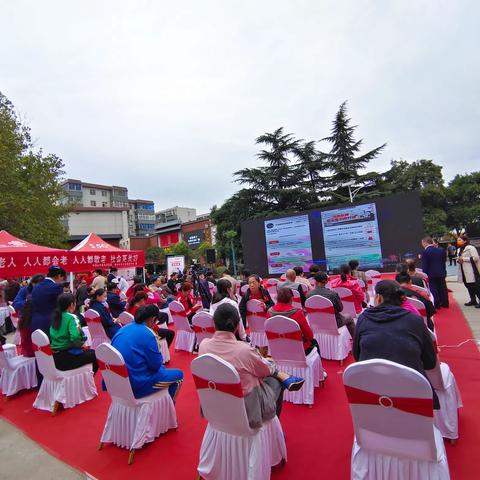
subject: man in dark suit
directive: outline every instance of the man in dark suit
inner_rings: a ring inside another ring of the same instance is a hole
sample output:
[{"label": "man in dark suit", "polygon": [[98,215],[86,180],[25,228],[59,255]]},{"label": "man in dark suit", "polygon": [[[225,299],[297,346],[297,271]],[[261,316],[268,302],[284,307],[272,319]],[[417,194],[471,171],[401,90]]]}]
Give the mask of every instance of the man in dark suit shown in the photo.
[{"label": "man in dark suit", "polygon": [[64,285],[66,281],[66,273],[64,269],[53,265],[49,269],[46,277],[39,283],[35,287],[32,291],[32,313],[31,328],[32,332],[39,328],[48,335],[50,327],[51,319],[52,314],[55,308],[58,296],[64,292]]},{"label": "man in dark suit", "polygon": [[446,251],[439,247],[435,247],[432,237],[425,237],[422,241],[422,246],[424,247],[424,251],[422,255],[422,271],[429,276],[429,284],[430,290],[434,298],[434,304],[437,309],[441,307],[449,308],[448,291],[446,284]]}]

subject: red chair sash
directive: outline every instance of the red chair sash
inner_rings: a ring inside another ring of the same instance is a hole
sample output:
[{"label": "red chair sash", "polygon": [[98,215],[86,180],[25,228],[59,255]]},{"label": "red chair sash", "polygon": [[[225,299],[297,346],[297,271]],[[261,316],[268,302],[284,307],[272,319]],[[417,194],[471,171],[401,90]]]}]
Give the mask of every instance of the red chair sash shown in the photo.
[{"label": "red chair sash", "polygon": [[253,315],[266,318],[267,316],[267,312],[263,311],[254,312],[252,311],[247,311],[247,316],[251,316]]},{"label": "red chair sash", "polygon": [[101,318],[100,316],[96,316],[92,318],[86,318],[87,325],[90,321],[90,323],[96,323],[101,324]]},{"label": "red chair sash", "polygon": [[341,301],[344,302],[342,301],[350,302],[354,302],[354,298],[353,293],[352,295],[348,295],[344,297],[340,297]]},{"label": "red chair sash", "polygon": [[46,354],[47,355],[52,356],[53,354],[50,344],[43,346],[39,346],[35,344],[33,346],[35,352],[40,351]]},{"label": "red chair sash", "polygon": [[297,304],[301,303],[301,298],[297,297],[294,297],[292,301],[293,303],[297,303]]},{"label": "red chair sash", "polygon": [[266,333],[267,339],[286,339],[302,341],[302,334],[300,330],[290,332],[280,333],[275,332],[266,330],[268,331],[264,332]]},{"label": "red chair sash", "polygon": [[380,405],[386,408],[394,408],[402,411],[427,417],[433,417],[433,399],[428,399],[401,397],[391,397],[374,393],[346,385],[345,388],[348,400],[350,404],[371,405]]},{"label": "red chair sash", "polygon": [[215,333],[215,327],[211,326],[209,327],[202,327],[194,325],[192,327],[194,332],[197,333]]},{"label": "red chair sash", "polygon": [[197,390],[206,389],[217,391],[240,398],[243,398],[243,391],[240,383],[230,384],[224,383],[220,383],[212,381],[207,380],[193,374],[192,374]]},{"label": "red chair sash", "polygon": [[319,308],[313,307],[305,307],[307,314],[310,313],[322,313],[335,314],[335,311],[333,305],[329,305],[331,306],[321,307],[317,307]]},{"label": "red chair sash", "polygon": [[185,318],[187,317],[187,312],[184,310],[180,311],[171,311],[172,316],[173,315],[177,315]]},{"label": "red chair sash", "polygon": [[125,378],[128,378],[128,371],[126,365],[113,365],[106,363],[102,361],[97,358],[97,362],[99,366],[100,370],[109,370]]}]

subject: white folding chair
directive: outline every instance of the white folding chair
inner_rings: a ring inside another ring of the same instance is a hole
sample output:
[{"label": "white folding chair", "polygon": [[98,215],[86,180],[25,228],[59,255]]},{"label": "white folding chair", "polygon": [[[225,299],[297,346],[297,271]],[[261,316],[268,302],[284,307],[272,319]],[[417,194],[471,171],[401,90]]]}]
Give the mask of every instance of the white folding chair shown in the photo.
[{"label": "white folding chair", "polygon": [[381,281],[381,273],[375,270],[367,270],[365,273],[367,280],[367,289],[372,303],[375,296],[375,287],[378,282]]},{"label": "white folding chair", "polygon": [[346,368],[343,378],[353,420],[355,435],[352,453],[351,476],[352,480],[388,480],[392,479],[419,480],[446,480],[450,478],[444,444],[440,433],[433,423],[433,410],[432,389],[425,377],[413,369],[386,360],[374,359],[353,364]]},{"label": "white folding chair", "polygon": [[103,343],[110,343],[110,340],[106,333],[102,323],[101,318],[97,311],[90,309],[85,312],[84,316],[89,332],[91,340],[91,348],[95,350],[97,346]]},{"label": "white folding chair", "polygon": [[306,358],[304,348],[300,327],[295,320],[279,315],[266,320],[265,329],[269,347],[269,352],[279,369],[291,375],[304,378],[305,382],[302,388],[295,392],[284,391],[284,400],[299,404],[307,404],[312,407],[314,401],[314,387],[319,387],[320,381],[324,381],[324,370],[317,349],[313,349]]},{"label": "white folding chair", "polygon": [[308,320],[319,346],[322,358],[333,360],[339,360],[342,364],[344,359],[347,357],[351,349],[350,340],[351,337],[346,326],[338,328],[336,323],[335,312],[332,302],[328,299],[319,295],[315,295],[308,298],[305,305]]},{"label": "white folding chair", "polygon": [[274,278],[270,278],[266,280],[265,284],[267,288],[273,286],[277,286],[279,282],[278,279]]},{"label": "white folding chair", "polygon": [[255,299],[247,301],[246,308],[247,310],[246,315],[247,321],[250,331],[251,345],[255,347],[266,347],[268,344],[267,338],[265,334],[265,329],[266,313],[263,308],[262,302]]},{"label": "white folding chair", "polygon": [[343,308],[342,312],[346,314],[350,315],[354,318],[358,317],[357,316],[355,306],[353,293],[350,289],[343,287],[336,287],[331,289],[338,294],[343,304]]},{"label": "white folding chair", "polygon": [[424,304],[418,299],[414,297],[408,297],[406,300],[417,309],[421,316],[426,326],[428,327],[427,318],[426,308]]},{"label": "white folding chair", "polygon": [[198,346],[206,338],[211,338],[215,332],[213,317],[209,312],[202,311],[195,314],[192,319],[192,328],[195,333]]},{"label": "white folding chair", "polygon": [[130,313],[126,311],[122,311],[118,317],[118,320],[121,322],[122,326],[134,322],[134,316]]},{"label": "white folding chair", "polygon": [[248,284],[245,284],[241,286],[240,290],[240,294],[241,296],[245,295],[246,292],[249,287]]},{"label": "white folding chair", "polygon": [[316,286],[316,282],[314,277],[310,277],[308,280],[312,288],[315,288]]},{"label": "white folding chair", "polygon": [[177,419],[174,404],[166,388],[145,397],[137,399],[134,396],[128,376],[128,371],[121,353],[109,344],[103,343],[96,350],[97,360],[109,394],[112,400],[101,438],[99,449],[103,448],[104,443],[112,443],[118,446],[130,450],[128,465],[133,462],[135,450],[140,449],[146,443],[152,441],[161,434],[169,430],[177,428]]},{"label": "white folding chair", "polygon": [[242,388],[238,374],[231,364],[212,354],[204,354],[192,361],[191,369],[201,406],[202,412],[208,423],[201,446],[199,464],[197,468],[199,476],[205,480],[233,479],[238,480],[269,480],[271,475],[271,467],[285,461],[287,457],[284,435],[279,419],[275,416],[272,420],[265,422],[261,428],[256,430],[250,428],[245,407]]},{"label": "white folding chair", "polygon": [[453,444],[458,438],[458,409],[463,406],[461,396],[454,376],[449,367],[446,363],[440,363],[438,360],[436,366],[433,370],[426,370],[427,376],[437,395],[440,405],[440,410],[434,410],[434,423],[444,438],[448,438]]},{"label": "white folding chair", "polygon": [[11,353],[12,348],[7,348],[7,351],[4,351],[4,346],[0,345],[0,371],[1,375],[0,380],[0,389],[5,396],[10,396],[15,394],[19,391],[25,389],[29,389],[37,386],[37,378],[35,362],[35,358],[13,355]]},{"label": "white folding chair", "polygon": [[43,380],[36,398],[33,407],[38,409],[50,411],[55,415],[60,404],[65,408],[71,408],[76,405],[92,399],[97,396],[97,392],[93,375],[92,364],[88,364],[72,370],[61,371],[56,368],[54,363],[53,354],[48,337],[43,331],[37,329],[32,334],[32,341],[34,348],[38,369],[43,376]]},{"label": "white folding chair", "polygon": [[169,304],[170,312],[176,329],[175,342],[174,350],[183,350],[188,352],[192,352],[194,348],[196,339],[195,334],[191,327],[187,317],[186,312],[182,304],[178,301],[174,301]]}]

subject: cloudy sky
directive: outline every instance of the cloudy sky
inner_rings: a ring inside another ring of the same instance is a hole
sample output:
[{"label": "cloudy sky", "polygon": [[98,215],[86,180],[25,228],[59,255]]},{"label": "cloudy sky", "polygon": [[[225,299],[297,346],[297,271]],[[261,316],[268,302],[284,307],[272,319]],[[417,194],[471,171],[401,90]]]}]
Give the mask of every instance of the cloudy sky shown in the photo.
[{"label": "cloudy sky", "polygon": [[128,186],[131,197],[154,199],[158,210],[176,205],[196,207],[201,214],[228,197],[238,188],[232,181],[232,173],[240,168],[257,165],[255,137],[280,126],[304,139],[319,139],[329,134],[331,121],[341,102],[349,101],[349,112],[367,149],[389,143],[381,157],[371,164],[371,169],[386,169],[391,159],[430,158],[444,166],[445,178],[479,169],[480,95],[479,35],[480,2],[457,0],[294,1],[288,0],[189,0],[180,2],[127,0],[39,1],[1,1],[0,57],[0,90],[10,98],[32,129],[36,145],[63,158],[67,176],[91,182]]}]

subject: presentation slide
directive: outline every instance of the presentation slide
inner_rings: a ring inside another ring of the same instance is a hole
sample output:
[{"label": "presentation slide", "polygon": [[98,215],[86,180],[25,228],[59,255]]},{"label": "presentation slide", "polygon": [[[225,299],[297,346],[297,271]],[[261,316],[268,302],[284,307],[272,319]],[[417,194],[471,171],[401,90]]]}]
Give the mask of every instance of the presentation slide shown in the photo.
[{"label": "presentation slide", "polygon": [[382,268],[383,264],[380,237],[375,203],[369,203],[330,210],[322,211],[321,216],[327,270],[332,270],[351,260],[353,251],[363,268]]},{"label": "presentation slide", "polygon": [[264,226],[268,267],[268,274],[283,274],[287,270],[296,266],[307,266],[312,263],[312,250],[310,234],[309,215],[294,216],[264,221]]}]

